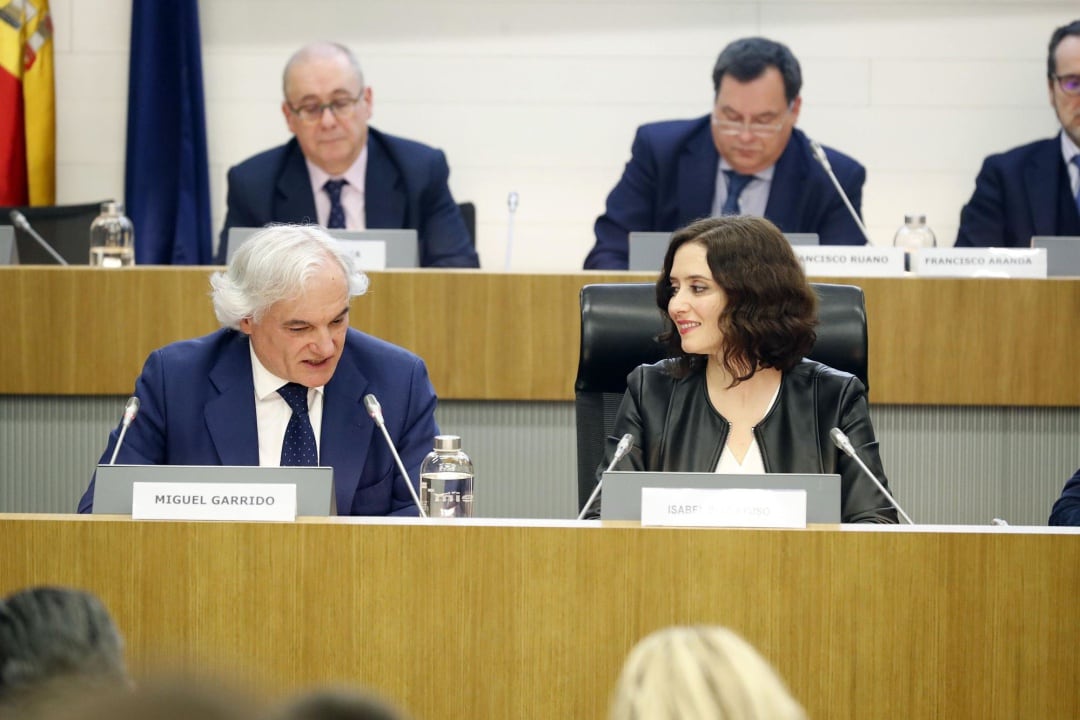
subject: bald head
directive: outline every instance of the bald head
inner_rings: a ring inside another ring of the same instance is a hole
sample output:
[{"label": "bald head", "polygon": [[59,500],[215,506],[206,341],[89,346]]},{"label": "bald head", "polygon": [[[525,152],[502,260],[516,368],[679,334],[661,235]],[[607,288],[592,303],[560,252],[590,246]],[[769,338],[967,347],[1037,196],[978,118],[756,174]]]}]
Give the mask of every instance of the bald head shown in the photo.
[{"label": "bald head", "polygon": [[345,46],[337,43],[320,41],[305,46],[296,51],[287,62],[283,74],[283,93],[287,99],[290,95],[290,83],[294,69],[313,60],[321,60],[344,59],[354,72],[360,88],[364,86],[363,74],[358,61],[354,54]]}]

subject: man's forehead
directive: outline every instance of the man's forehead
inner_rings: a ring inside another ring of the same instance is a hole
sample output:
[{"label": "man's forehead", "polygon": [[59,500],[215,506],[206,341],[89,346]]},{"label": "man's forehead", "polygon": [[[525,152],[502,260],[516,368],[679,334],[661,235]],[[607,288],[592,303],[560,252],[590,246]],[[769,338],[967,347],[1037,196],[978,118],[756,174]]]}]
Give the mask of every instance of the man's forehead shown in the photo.
[{"label": "man's forehead", "polygon": [[352,94],[358,91],[359,79],[355,70],[344,56],[321,55],[314,57],[301,59],[289,69],[286,86],[290,93],[308,95],[324,93],[328,94],[340,92]]}]

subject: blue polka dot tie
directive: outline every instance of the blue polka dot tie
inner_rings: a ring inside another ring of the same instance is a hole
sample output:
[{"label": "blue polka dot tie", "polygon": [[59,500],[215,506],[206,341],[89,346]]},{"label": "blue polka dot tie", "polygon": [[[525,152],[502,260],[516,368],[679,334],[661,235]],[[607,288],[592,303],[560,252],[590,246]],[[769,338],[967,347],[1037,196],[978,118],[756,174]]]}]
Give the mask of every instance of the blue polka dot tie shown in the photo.
[{"label": "blue polka dot tie", "polygon": [[278,392],[293,411],[285,431],[280,462],[280,466],[318,466],[318,454],[313,429],[310,422],[307,402],[308,388],[296,383],[289,383],[279,388]]},{"label": "blue polka dot tie", "polygon": [[341,202],[341,195],[343,186],[347,184],[347,180],[341,179],[336,180],[329,180],[323,185],[330,199],[330,211],[328,219],[327,227],[331,229],[346,229],[344,209]]},{"label": "blue polka dot tie", "polygon": [[739,207],[738,203],[739,197],[745,188],[754,177],[753,175],[749,175],[738,173],[732,170],[725,170],[724,173],[728,180],[728,189],[726,198],[721,211],[721,215],[730,215],[739,213]]}]

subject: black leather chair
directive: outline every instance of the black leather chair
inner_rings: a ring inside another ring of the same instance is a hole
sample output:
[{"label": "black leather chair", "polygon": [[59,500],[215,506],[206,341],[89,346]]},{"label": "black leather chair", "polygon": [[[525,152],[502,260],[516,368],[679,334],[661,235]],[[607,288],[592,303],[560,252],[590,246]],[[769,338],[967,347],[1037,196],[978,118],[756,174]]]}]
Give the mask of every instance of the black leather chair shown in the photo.
[{"label": "black leather chair", "polygon": [[[77,205],[55,206],[0,207],[0,225],[13,225],[10,215],[12,210],[18,210],[24,215],[32,227],[71,265],[89,265],[90,226],[100,212],[101,202]],[[57,265],[55,259],[31,237],[16,227],[15,234],[18,262],[23,265],[39,264],[46,265]]]},{"label": "black leather chair", "polygon": [[[606,437],[612,434],[615,415],[626,388],[626,377],[639,364],[656,362],[664,357],[664,351],[656,339],[662,328],[662,316],[656,304],[654,283],[596,284],[583,287],[580,294],[581,318],[581,336],[579,362],[575,390],[578,461],[579,509],[585,503],[596,482],[596,470],[603,457]],[[813,288],[819,299],[817,341],[808,357],[840,370],[854,374],[869,388],[867,365],[867,322],[863,290],[855,286],[813,283]]]}]

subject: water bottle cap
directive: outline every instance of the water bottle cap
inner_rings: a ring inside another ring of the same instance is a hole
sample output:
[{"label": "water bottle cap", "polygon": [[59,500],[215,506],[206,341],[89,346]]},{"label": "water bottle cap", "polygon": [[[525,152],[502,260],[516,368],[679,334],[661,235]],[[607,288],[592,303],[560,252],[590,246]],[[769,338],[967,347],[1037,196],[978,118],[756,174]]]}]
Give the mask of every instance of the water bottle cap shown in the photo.
[{"label": "water bottle cap", "polygon": [[461,440],[460,436],[452,435],[437,435],[434,439],[434,449],[437,451],[457,451],[461,449]]},{"label": "water bottle cap", "polygon": [[116,201],[106,201],[101,204],[101,214],[119,215],[123,215],[124,211],[124,207],[123,203]]},{"label": "water bottle cap", "polygon": [[905,224],[917,224],[922,225],[926,223],[926,215],[922,213],[914,213],[910,214],[905,214]]}]

